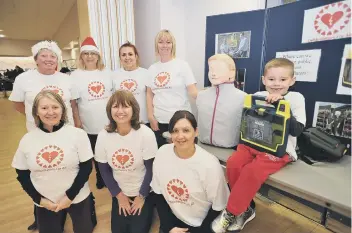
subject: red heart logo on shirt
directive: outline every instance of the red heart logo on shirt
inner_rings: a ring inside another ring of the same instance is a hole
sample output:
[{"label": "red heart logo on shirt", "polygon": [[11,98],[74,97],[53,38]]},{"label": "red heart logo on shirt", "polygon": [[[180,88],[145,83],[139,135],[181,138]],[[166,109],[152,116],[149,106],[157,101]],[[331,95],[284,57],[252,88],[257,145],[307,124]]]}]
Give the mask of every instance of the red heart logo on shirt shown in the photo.
[{"label": "red heart logo on shirt", "polygon": [[57,151],[54,151],[50,152],[46,152],[42,154],[42,158],[44,159],[49,163],[50,163],[57,157],[59,153]]},{"label": "red heart logo on shirt", "polygon": [[91,86],[91,90],[94,91],[97,95],[99,93],[102,87],[101,85],[96,85],[98,86]]},{"label": "red heart logo on shirt", "polygon": [[181,188],[176,187],[178,186],[172,185],[171,188],[178,196],[182,196],[184,194],[184,190]]},{"label": "red heart logo on shirt", "polygon": [[121,156],[123,155],[117,155],[117,160],[118,160],[120,164],[124,165],[129,159],[129,157],[130,156],[126,155]]},{"label": "red heart logo on shirt", "polygon": [[126,88],[130,90],[134,85],[134,83],[132,82],[125,82],[124,85]]},{"label": "red heart logo on shirt", "polygon": [[338,11],[332,14],[328,13],[324,14],[321,18],[321,20],[325,25],[329,27],[329,29],[333,27],[335,23],[336,23],[341,19],[344,14],[342,11]]},{"label": "red heart logo on shirt", "polygon": [[161,85],[167,78],[167,76],[158,76],[157,79]]}]

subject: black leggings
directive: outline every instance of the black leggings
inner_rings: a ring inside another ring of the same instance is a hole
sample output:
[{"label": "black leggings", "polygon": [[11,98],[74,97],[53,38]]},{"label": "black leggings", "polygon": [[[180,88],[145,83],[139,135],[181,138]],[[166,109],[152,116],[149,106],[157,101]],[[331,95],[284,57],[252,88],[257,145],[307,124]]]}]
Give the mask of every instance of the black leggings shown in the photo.
[{"label": "black leggings", "polygon": [[150,195],[154,204],[155,204],[157,209],[160,221],[160,226],[161,232],[166,233],[170,231],[169,227],[172,226],[182,228],[188,228],[187,232],[194,233],[213,233],[211,229],[211,224],[214,219],[220,214],[220,211],[216,211],[211,208],[210,209],[207,214],[207,215],[203,221],[201,226],[197,227],[190,226],[179,219],[173,214],[171,209],[163,196],[164,195],[153,193],[153,191]]},{"label": "black leggings", "polygon": [[68,208],[64,210],[62,210],[57,213],[46,209],[41,207],[36,207],[37,216],[38,220],[38,228],[40,233],[63,233],[62,223],[66,217],[67,211],[70,215],[72,220],[73,225],[73,229],[75,233],[91,233],[93,230],[93,225],[91,219],[91,201],[92,199],[88,196],[87,198],[79,203],[73,204]]},{"label": "black leggings", "polygon": [[[88,134],[88,137],[90,141],[92,151],[93,151],[94,154],[95,152],[95,147],[97,139],[97,136],[99,135],[93,134]],[[100,173],[99,167],[97,161],[96,162],[94,158],[94,161],[96,173],[97,181],[100,182],[104,183]]]},{"label": "black leggings", "polygon": [[[168,127],[169,129],[169,124],[166,124],[158,123],[159,130],[157,131],[153,131],[155,135],[157,141],[158,147],[159,148],[163,145],[168,143],[164,137],[161,135],[165,132],[169,130]],[[147,123],[146,125],[151,128],[150,125],[150,123]]]},{"label": "black leggings", "polygon": [[[117,198],[113,197],[112,200],[111,223],[111,233],[148,233],[151,227],[153,216],[153,204],[150,198],[151,197],[147,197],[144,204],[142,208],[141,214],[132,215],[124,216],[124,214],[119,215],[119,206]],[[134,200],[134,196],[130,199]]]}]

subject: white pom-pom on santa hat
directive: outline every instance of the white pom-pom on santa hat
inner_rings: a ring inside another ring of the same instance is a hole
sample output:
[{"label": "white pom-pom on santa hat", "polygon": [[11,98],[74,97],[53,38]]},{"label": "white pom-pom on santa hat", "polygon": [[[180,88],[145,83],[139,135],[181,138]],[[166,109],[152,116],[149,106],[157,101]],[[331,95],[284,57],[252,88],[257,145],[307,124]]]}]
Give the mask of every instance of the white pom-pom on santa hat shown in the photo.
[{"label": "white pom-pom on santa hat", "polygon": [[99,54],[100,52],[93,38],[92,37],[88,37],[82,42],[80,50],[81,53],[85,51],[91,51],[95,52]]},{"label": "white pom-pom on santa hat", "polygon": [[40,50],[45,49],[49,50],[56,54],[56,55],[60,60],[61,56],[61,50],[55,41],[50,41],[47,40],[39,42],[38,43],[33,46],[32,45],[31,51],[32,49],[32,54],[34,57],[38,54]]}]

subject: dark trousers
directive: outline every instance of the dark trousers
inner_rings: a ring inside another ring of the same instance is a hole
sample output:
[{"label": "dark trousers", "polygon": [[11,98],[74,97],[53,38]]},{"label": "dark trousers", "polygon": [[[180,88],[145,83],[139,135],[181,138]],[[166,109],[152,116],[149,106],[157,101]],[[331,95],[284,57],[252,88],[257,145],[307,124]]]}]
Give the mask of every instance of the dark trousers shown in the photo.
[{"label": "dark trousers", "polygon": [[[153,203],[149,197],[147,197],[144,204],[140,215],[136,214],[137,215],[129,215],[125,217],[123,213],[119,216],[119,206],[117,198],[113,197],[112,200],[111,223],[111,229],[112,233],[148,233],[151,227],[153,216]],[[133,200],[135,199],[131,198]]]},{"label": "dark trousers", "polygon": [[[158,124],[159,130],[157,131],[153,131],[155,135],[157,141],[158,147],[159,148],[163,145],[168,143],[164,137],[161,135],[165,132],[168,131],[169,125],[170,124],[164,124],[160,123]],[[150,123],[145,124],[150,128]]]},{"label": "dark trousers", "polygon": [[[65,224],[67,213],[68,212],[64,209],[63,211],[62,209],[63,215],[63,216],[61,220],[61,228],[63,232]],[[34,210],[33,212],[35,220],[35,223],[38,224],[37,209],[38,208],[35,204],[34,206]]]},{"label": "dark trousers", "polygon": [[[95,147],[97,139],[97,136],[99,135],[92,134],[88,134],[88,137],[90,141],[92,151],[93,151],[94,154],[95,152]],[[98,162],[94,160],[95,167],[96,173],[97,182],[99,182],[104,183],[103,179],[102,179],[98,165]]]},{"label": "dark trousers", "polygon": [[[76,233],[91,233],[93,230],[93,225],[91,219],[91,198],[88,196],[86,199],[79,203],[75,204],[71,204],[71,206],[65,210],[70,214],[72,220],[73,226],[73,231]],[[64,211],[60,211],[57,213],[46,209],[41,207],[36,207],[37,216],[39,233],[62,233],[62,228],[61,224],[64,217]]]},{"label": "dark trousers", "polygon": [[[180,220],[175,216],[174,219],[176,220],[175,225],[176,227],[181,228],[188,228],[188,231],[186,232],[193,233],[213,233],[213,231],[211,229],[211,225],[212,221],[218,216],[209,213],[207,217],[204,220],[201,226],[197,227],[194,227],[187,224]],[[167,233],[167,230],[163,229],[162,222],[160,228],[160,233]],[[173,215],[172,211],[170,209],[170,214]],[[211,215],[213,216],[210,216]]]}]

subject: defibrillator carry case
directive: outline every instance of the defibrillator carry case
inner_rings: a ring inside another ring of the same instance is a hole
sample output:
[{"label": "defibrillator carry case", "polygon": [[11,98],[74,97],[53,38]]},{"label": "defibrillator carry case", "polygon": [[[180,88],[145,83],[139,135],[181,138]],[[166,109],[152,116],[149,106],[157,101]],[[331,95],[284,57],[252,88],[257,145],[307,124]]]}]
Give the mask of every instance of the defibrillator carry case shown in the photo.
[{"label": "defibrillator carry case", "polygon": [[315,162],[334,162],[342,158],[345,154],[347,150],[346,145],[342,144],[339,140],[332,136],[319,129],[315,128],[309,128],[304,130],[297,140],[297,144],[299,149],[298,152],[298,157],[303,161],[311,165]]},{"label": "defibrillator carry case", "polygon": [[242,114],[240,136],[240,143],[244,144],[254,149],[279,157],[283,157],[286,153],[287,141],[289,132],[290,112],[290,105],[288,101],[282,100],[271,104],[267,103],[264,96],[247,95],[244,102],[244,106]]}]

